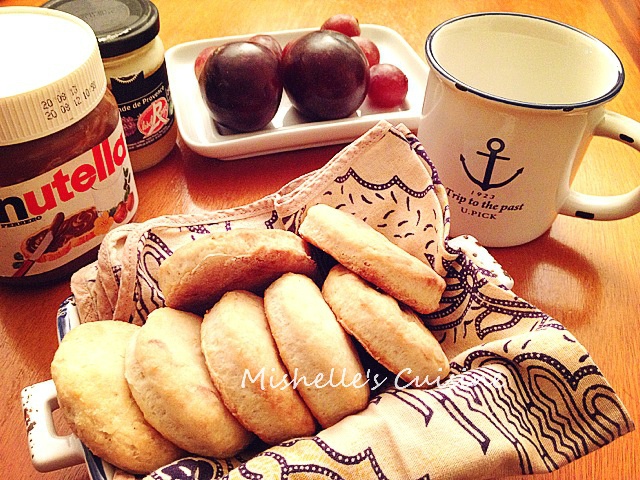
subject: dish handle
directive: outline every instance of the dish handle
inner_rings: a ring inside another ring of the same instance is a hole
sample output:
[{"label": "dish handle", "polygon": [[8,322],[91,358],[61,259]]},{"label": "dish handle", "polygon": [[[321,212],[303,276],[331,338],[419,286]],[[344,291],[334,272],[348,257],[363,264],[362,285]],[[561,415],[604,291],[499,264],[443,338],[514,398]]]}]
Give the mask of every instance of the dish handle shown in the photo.
[{"label": "dish handle", "polygon": [[23,388],[21,395],[22,404],[27,432],[28,444],[31,456],[32,463],[35,469],[40,472],[48,472],[83,463],[85,459],[83,446],[78,438],[72,434],[61,436],[56,431],[53,418],[53,412],[59,408],[56,389],[52,379]]}]

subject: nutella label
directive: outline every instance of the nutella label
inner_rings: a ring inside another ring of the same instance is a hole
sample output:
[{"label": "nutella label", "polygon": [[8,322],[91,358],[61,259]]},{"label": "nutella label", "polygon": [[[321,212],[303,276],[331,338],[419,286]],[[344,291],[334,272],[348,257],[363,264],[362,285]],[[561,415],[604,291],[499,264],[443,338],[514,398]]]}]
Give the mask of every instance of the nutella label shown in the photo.
[{"label": "nutella label", "polygon": [[113,133],[99,144],[70,161],[39,176],[19,184],[0,188],[0,276],[11,277],[34,275],[51,271],[75,259],[98,245],[109,230],[130,220],[137,209],[137,194],[123,129],[120,122]]},{"label": "nutella label", "polygon": [[174,110],[168,86],[168,78],[166,66],[164,61],[158,71],[145,78],[143,71],[124,77],[110,78],[112,92],[118,103],[124,127],[128,149],[132,151],[145,147],[155,142],[164,136],[171,128],[174,122]]}]

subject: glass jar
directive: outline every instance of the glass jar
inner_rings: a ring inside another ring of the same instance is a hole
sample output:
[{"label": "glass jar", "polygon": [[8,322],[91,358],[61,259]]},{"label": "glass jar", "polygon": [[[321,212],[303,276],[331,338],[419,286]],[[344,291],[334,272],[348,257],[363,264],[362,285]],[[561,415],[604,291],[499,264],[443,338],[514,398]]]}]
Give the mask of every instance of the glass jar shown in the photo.
[{"label": "glass jar", "polygon": [[95,259],[100,242],[111,228],[131,220],[138,208],[136,189],[117,102],[107,87],[97,42],[90,27],[78,18],[65,13],[30,7],[5,7],[0,10],[0,45],[12,44],[12,49],[0,49],[0,63],[5,67],[0,92],[0,282],[21,285],[42,284],[68,277],[77,269]]},{"label": "glass jar", "polygon": [[51,0],[42,6],[67,12],[85,20],[93,29],[99,43],[108,84],[118,103],[126,136],[129,153],[134,171],[141,171],[157,164],[170,153],[176,143],[177,131],[164,56],[165,49],[159,36],[160,20],[156,5],[146,0],[106,0],[99,2],[88,0]]}]

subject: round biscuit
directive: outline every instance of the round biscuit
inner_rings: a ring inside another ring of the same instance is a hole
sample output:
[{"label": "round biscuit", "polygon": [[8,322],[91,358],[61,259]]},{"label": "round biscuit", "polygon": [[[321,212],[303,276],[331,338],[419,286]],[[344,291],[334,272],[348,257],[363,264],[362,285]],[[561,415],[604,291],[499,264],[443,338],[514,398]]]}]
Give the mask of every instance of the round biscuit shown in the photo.
[{"label": "round biscuit", "polygon": [[303,240],[292,232],[276,229],[237,229],[228,231],[215,232],[183,245],[161,264],[158,274],[158,282],[165,299],[166,306],[195,313],[202,314],[214,305],[228,290],[247,290],[260,295],[269,284],[285,272],[295,272],[313,276],[316,271],[316,264],[310,253],[310,246]]},{"label": "round biscuit", "polygon": [[143,413],[146,420],[164,436],[188,452],[216,458],[228,458],[240,452],[254,437],[242,427],[224,405],[209,375],[201,348],[201,328],[202,318],[196,315],[166,307],[154,310],[130,342],[125,356],[125,375],[133,396]]},{"label": "round biscuit", "polygon": [[202,325],[202,350],[211,376],[225,404],[243,426],[268,444],[276,444],[295,437],[312,435],[316,430],[313,417],[299,395],[292,387],[287,373],[278,354],[276,346],[268,326],[262,298],[248,291],[232,291],[227,293],[205,314]]},{"label": "round biscuit", "polygon": [[386,368],[410,384],[426,388],[435,386],[449,374],[449,362],[438,341],[411,309],[400,305],[396,299],[385,293],[378,290],[366,281],[343,266],[339,264],[331,269],[322,287],[323,296],[346,331],[353,335],[371,356]]},{"label": "round biscuit", "polygon": [[59,406],[65,419],[73,432],[94,454],[106,461],[128,472],[146,474],[187,454],[165,438],[147,422],[131,394],[124,375],[124,359],[127,346],[140,327],[121,321],[106,320],[81,324],[69,331],[62,340],[54,356],[51,367],[52,378],[56,387]]},{"label": "round biscuit", "polygon": [[328,254],[340,263],[363,278],[412,308],[417,312],[425,314],[433,312],[438,308],[441,296],[446,286],[445,280],[428,265],[401,248],[364,221],[344,211],[322,204],[316,204],[309,208],[299,228],[299,234],[306,240]]},{"label": "round biscuit", "polygon": [[320,290],[313,280],[306,276],[287,272],[266,289],[264,296],[265,310],[270,329],[283,362],[296,383],[296,388],[320,425],[325,428],[333,425],[348,415],[361,411],[367,406],[370,391],[366,375],[352,342],[325,301]]}]

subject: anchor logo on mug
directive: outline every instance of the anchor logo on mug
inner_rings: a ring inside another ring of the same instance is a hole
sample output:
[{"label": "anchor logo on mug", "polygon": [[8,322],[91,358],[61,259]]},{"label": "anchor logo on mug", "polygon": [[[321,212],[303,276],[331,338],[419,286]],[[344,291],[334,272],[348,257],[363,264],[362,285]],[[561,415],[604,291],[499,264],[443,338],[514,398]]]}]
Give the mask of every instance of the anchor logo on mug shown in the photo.
[{"label": "anchor logo on mug", "polygon": [[496,160],[509,160],[511,158],[497,155],[504,150],[505,144],[503,140],[499,138],[491,138],[487,143],[488,152],[475,152],[479,155],[489,157],[486,166],[482,182],[472,175],[465,158],[461,153],[460,158],[465,172],[471,181],[476,184],[484,191],[494,188],[498,188],[508,184],[523,172],[524,167],[519,168],[512,176],[501,182],[492,183],[492,179],[493,171],[495,166]]},{"label": "anchor logo on mug", "polygon": [[619,58],[609,47],[585,32],[549,19],[516,13],[476,13],[448,20],[435,28],[428,36],[425,49],[430,69],[418,132],[418,136],[436,168],[450,200],[451,236],[470,234],[487,247],[514,246],[533,240],[549,229],[558,214],[598,220],[614,220],[640,213],[640,186],[626,194],[602,197],[582,194],[571,189],[571,184],[592,136],[605,136],[622,142],[640,150],[640,123],[606,109],[605,105],[620,91],[624,82],[624,70]]}]

